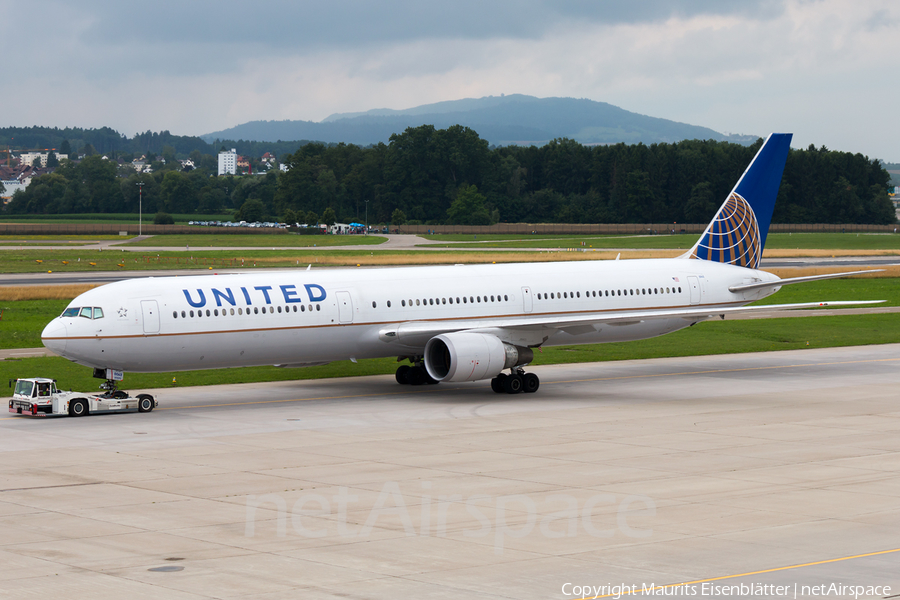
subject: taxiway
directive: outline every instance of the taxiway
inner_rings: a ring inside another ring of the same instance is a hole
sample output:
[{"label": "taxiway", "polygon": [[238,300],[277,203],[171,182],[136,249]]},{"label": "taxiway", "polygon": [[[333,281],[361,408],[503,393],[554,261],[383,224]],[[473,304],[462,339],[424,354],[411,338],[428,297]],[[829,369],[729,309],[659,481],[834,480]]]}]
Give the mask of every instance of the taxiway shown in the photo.
[{"label": "taxiway", "polygon": [[887,585],[900,594],[900,464],[900,344],[877,346],[540,367],[542,387],[536,395],[496,396],[484,383],[401,388],[389,376],[361,378],[159,390],[160,407],[152,413],[57,419],[0,417],[0,587],[9,597],[130,598],[501,598],[567,598],[563,585],[674,584],[718,578],[715,583]]}]

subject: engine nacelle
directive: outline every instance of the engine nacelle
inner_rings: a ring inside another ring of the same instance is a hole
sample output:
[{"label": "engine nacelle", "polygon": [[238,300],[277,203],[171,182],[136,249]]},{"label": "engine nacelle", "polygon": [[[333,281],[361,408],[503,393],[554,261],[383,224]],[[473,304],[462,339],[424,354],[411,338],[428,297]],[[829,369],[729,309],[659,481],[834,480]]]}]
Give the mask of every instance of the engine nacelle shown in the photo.
[{"label": "engine nacelle", "polygon": [[468,332],[458,332],[436,336],[427,342],[424,354],[424,361],[428,374],[437,381],[457,382],[474,381],[493,378],[505,369],[530,363],[533,359],[533,350],[527,348],[504,343],[494,335]]}]

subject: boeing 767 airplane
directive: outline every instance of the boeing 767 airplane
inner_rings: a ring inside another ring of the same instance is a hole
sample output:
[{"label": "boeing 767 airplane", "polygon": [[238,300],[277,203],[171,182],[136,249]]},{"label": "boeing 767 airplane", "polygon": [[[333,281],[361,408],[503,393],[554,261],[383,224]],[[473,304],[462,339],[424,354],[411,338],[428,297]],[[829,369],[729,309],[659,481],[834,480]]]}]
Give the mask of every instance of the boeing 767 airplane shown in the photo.
[{"label": "boeing 767 airplane", "polygon": [[[133,279],[101,286],[78,296],[41,333],[45,347],[100,374],[109,369],[138,372],[159,372],[270,365],[297,367],[337,361],[394,356],[412,363],[399,366],[395,378],[402,384],[490,380],[494,392],[536,392],[540,383],[537,375],[523,371],[533,359],[533,349],[545,346],[628,341],[663,335],[715,316],[775,307],[745,307],[749,303],[772,294],[786,284],[848,275],[853,273],[783,279],[758,269],[792,135],[771,133],[693,248],[679,258],[663,259],[411,267],[369,269],[289,270],[244,274]],[[819,307],[820,303],[783,305],[779,308]]]}]

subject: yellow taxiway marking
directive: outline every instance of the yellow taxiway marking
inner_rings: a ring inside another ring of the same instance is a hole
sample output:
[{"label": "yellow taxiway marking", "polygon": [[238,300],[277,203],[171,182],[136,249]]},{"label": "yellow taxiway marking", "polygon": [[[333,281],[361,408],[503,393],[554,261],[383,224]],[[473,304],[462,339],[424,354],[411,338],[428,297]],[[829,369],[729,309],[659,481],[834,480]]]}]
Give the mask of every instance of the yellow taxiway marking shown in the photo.
[{"label": "yellow taxiway marking", "polygon": [[616,596],[636,594],[640,594],[653,591],[722,580],[782,571],[838,562],[855,559],[900,552],[900,547],[895,549],[879,551],[842,557],[793,565],[760,570],[737,574],[721,576],[653,587],[641,592],[626,590],[618,594],[609,594],[583,598],[578,600],[594,600]]}]

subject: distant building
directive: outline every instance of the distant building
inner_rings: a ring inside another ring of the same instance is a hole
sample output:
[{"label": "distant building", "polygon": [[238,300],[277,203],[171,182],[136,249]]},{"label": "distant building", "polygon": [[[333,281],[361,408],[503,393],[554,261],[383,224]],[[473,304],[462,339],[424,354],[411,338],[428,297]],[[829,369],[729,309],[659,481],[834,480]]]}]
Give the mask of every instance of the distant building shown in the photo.
[{"label": "distant building", "polygon": [[[26,152],[19,155],[20,164],[24,165],[33,166],[35,161],[38,161],[40,167],[46,167],[50,152]],[[68,159],[68,154],[60,154],[55,152],[57,160],[62,161],[60,160]]]},{"label": "distant building", "polygon": [[20,165],[13,167],[0,167],[0,182],[3,186],[2,199],[4,204],[10,200],[16,191],[20,190],[24,191],[31,182],[33,178],[41,174],[38,169],[27,165]]},{"label": "distant building", "polygon": [[235,175],[237,170],[237,158],[236,149],[232,149],[229,151],[223,151],[218,154],[218,175],[227,175],[225,174]]},{"label": "distant building", "polygon": [[137,173],[152,173],[152,168],[148,163],[146,158],[143,154],[140,158],[136,158],[132,160],[131,165]]}]

